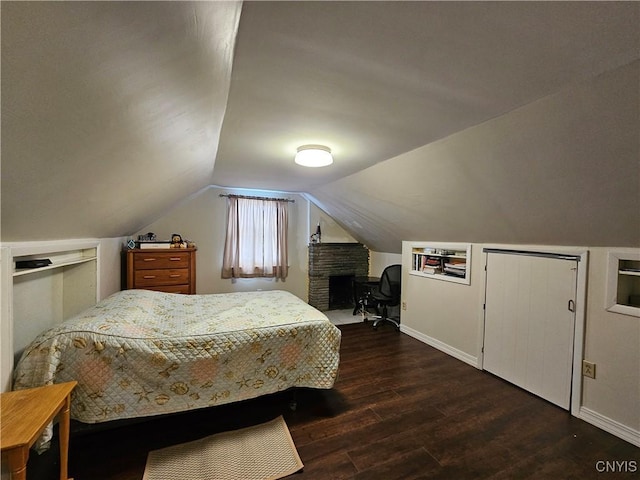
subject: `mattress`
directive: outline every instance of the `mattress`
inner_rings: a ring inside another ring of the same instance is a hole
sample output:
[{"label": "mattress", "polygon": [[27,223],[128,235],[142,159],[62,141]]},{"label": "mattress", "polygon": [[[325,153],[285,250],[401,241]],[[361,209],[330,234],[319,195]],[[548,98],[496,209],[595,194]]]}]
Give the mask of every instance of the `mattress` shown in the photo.
[{"label": "mattress", "polygon": [[71,418],[86,423],[92,423],[170,413],[239,401],[295,387],[331,389],[338,373],[341,333],[324,314],[290,293],[283,291],[267,291],[201,295],[182,295],[142,290],[125,290],[112,295],[81,314],[41,334],[25,349],[14,373],[14,390],[74,380],[79,382],[72,395]]}]

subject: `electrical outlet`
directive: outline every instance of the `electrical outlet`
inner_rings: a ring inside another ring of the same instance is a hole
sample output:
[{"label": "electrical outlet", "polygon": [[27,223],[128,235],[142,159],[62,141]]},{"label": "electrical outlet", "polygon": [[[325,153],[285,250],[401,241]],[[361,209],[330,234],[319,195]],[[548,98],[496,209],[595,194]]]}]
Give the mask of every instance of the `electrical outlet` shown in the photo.
[{"label": "electrical outlet", "polygon": [[407,306],[406,302],[402,302],[402,310],[406,310],[405,311],[407,310]]},{"label": "electrical outlet", "polygon": [[595,379],[596,375],[596,364],[592,362],[586,361],[588,360],[583,360],[582,365],[582,372],[583,376],[589,377]]}]

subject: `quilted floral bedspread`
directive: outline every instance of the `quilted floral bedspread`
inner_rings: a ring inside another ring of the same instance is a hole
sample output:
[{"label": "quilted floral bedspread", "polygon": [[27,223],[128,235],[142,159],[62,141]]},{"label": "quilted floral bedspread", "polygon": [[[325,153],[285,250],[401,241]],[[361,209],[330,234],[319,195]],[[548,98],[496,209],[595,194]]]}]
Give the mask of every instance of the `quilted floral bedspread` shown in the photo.
[{"label": "quilted floral bedspread", "polygon": [[238,401],[295,387],[331,388],[336,378],[339,362],[340,331],[322,313],[286,291],[270,291],[201,295],[181,295],[142,290],[126,290],[114,294],[83,313],[41,334],[24,352],[15,370],[14,389],[20,389],[74,380],[79,382],[72,396],[71,417],[82,422],[91,423],[174,412]]}]

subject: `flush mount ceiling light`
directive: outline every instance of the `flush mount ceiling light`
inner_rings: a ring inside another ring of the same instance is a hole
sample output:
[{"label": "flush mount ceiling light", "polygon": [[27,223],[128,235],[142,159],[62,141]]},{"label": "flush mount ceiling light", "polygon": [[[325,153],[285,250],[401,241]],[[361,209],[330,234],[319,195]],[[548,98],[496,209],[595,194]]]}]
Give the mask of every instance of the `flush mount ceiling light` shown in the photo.
[{"label": "flush mount ceiling light", "polygon": [[294,160],[297,164],[308,167],[321,167],[329,165],[333,163],[333,159],[330,148],[322,145],[306,145],[298,147]]}]

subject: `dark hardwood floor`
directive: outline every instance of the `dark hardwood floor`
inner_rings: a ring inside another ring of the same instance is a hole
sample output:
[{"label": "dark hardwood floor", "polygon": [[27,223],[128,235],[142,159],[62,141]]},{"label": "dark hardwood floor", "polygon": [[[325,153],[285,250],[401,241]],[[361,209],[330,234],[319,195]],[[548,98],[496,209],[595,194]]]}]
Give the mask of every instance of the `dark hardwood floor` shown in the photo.
[{"label": "dark hardwood floor", "polygon": [[[288,410],[289,392],[250,401],[150,420],[132,425],[85,431],[79,430],[72,434],[70,449],[70,476],[77,480],[142,480],[147,453],[151,450],[266,421],[283,413],[306,468],[290,478],[302,479],[536,479],[637,478],[640,474],[640,449],[572,416],[567,412],[487,373],[478,370],[385,325],[373,332],[370,324],[361,323],[340,326],[343,333],[340,374],[334,389],[329,391],[302,390],[297,393],[298,409]],[[57,447],[55,443],[52,449],[41,455],[32,453],[28,466],[28,480],[57,479]],[[616,465],[627,473],[598,472],[608,466]]]}]

